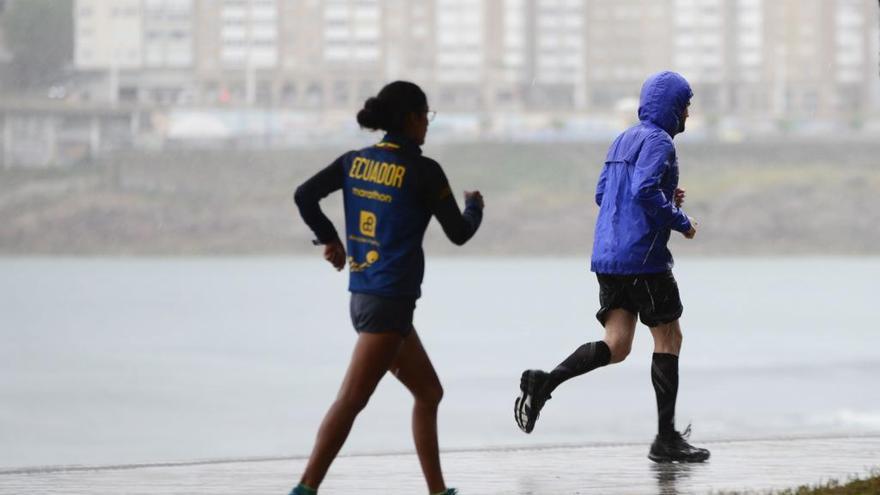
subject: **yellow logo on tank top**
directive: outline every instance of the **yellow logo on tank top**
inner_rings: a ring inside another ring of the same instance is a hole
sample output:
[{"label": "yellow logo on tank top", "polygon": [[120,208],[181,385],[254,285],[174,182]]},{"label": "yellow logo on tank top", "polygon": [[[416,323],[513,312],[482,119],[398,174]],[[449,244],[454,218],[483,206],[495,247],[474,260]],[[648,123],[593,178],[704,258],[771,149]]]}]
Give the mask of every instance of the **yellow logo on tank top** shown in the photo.
[{"label": "yellow logo on tank top", "polygon": [[375,237],[377,220],[375,213],[363,210],[360,213],[360,230],[363,235],[370,237]]},{"label": "yellow logo on tank top", "polygon": [[349,256],[348,259],[350,271],[354,273],[359,272],[363,272],[379,260],[380,255],[377,250],[372,250],[367,253],[365,262],[361,263],[356,262],[352,256]]},{"label": "yellow logo on tank top", "polygon": [[406,172],[406,168],[397,164],[376,161],[363,157],[356,157],[353,161],[348,175],[352,178],[387,186],[398,188],[402,188],[404,177]]},{"label": "yellow logo on tank top", "polygon": [[372,250],[367,253],[366,258],[367,263],[372,264],[378,261],[379,257],[379,255],[378,251]]}]

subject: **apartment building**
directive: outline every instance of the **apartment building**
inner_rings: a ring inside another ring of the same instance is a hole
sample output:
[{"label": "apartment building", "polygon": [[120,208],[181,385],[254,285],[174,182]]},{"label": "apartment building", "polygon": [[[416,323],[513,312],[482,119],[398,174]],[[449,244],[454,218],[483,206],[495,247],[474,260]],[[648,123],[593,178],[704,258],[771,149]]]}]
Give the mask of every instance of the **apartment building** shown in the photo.
[{"label": "apartment building", "polygon": [[3,24],[5,14],[6,14],[8,5],[5,0],[0,0],[0,64],[6,63],[11,59],[11,55],[8,50],[6,45],[4,29]]},{"label": "apartment building", "polygon": [[713,119],[731,115],[780,119],[831,118],[844,114],[853,118],[878,107],[878,11],[874,0],[520,0],[76,0],[76,68],[106,78],[117,97],[147,101],[351,110],[388,81],[402,78],[419,82],[430,93],[433,104],[452,111],[536,110],[610,113],[631,106],[646,75],[668,67],[681,72],[692,82],[701,112]]},{"label": "apartment building", "polygon": [[849,114],[856,120],[863,118],[865,103],[876,99],[879,93],[877,83],[880,78],[880,55],[878,47],[878,15],[876,2],[865,0],[838,0],[835,4],[833,27],[833,59],[835,90],[832,103],[833,112]]},{"label": "apartment building", "polygon": [[747,116],[765,114],[768,107],[767,62],[769,58],[767,52],[765,14],[763,0],[738,0],[735,4],[735,8],[727,10],[731,20],[725,24],[725,46],[726,66],[722,81],[724,94],[717,97],[716,102],[724,109],[735,109],[738,114]]},{"label": "apartment building", "polygon": [[434,76],[434,0],[304,0],[293,2],[273,0],[223,0],[215,2],[201,0],[199,16],[200,56],[199,75],[206,101],[234,104],[280,105],[307,108],[350,108],[376,92],[386,80],[403,77],[425,82]]},{"label": "apartment building", "polygon": [[488,77],[488,68],[486,63],[489,51],[487,31],[487,23],[489,19],[488,3],[481,0],[435,0],[436,31],[434,76],[433,80],[438,90],[437,99],[444,102],[445,106],[478,110],[484,101],[483,86]]},{"label": "apartment building", "polygon": [[768,89],[765,103],[770,113],[779,118],[828,118],[843,114],[856,118],[865,111],[865,103],[872,101],[871,92],[876,88],[878,54],[876,48],[877,4],[871,0],[780,0],[763,3],[766,27],[763,31],[765,60],[762,81]]},{"label": "apartment building", "polygon": [[584,16],[584,0],[437,0],[436,81],[441,102],[452,107],[472,110],[544,108],[569,110],[586,107]]},{"label": "apartment building", "polygon": [[583,109],[586,105],[586,74],[585,5],[581,0],[528,0],[526,13],[527,67],[526,77],[529,78],[530,90],[527,94],[529,105],[538,107],[543,106],[572,109]]},{"label": "apartment building", "polygon": [[77,69],[93,76],[87,85],[90,98],[114,101],[154,101],[166,103],[177,103],[192,100],[197,91],[193,71],[195,60],[195,44],[193,0],[77,0],[75,7],[74,31],[75,35],[74,62]]},{"label": "apartment building", "polygon": [[588,96],[588,109],[611,109],[623,102],[638,98],[639,91],[646,75],[672,67],[673,49],[673,0],[656,0],[648,3],[638,0],[588,0],[586,7],[586,25],[584,31],[586,51],[586,80]]},{"label": "apartment building", "polygon": [[383,6],[379,0],[366,0],[355,2],[344,0],[327,0],[322,13],[324,26],[321,38],[323,47],[322,54],[322,63],[311,77],[321,82],[325,102],[328,106],[350,108],[355,107],[367,97],[374,94],[385,65],[385,55],[383,41],[385,37],[384,26]]},{"label": "apartment building", "polygon": [[8,5],[5,0],[0,0],[0,91],[7,83],[8,65],[12,60],[12,55],[9,50],[5,39],[4,26],[4,16],[6,15]]},{"label": "apartment building", "polygon": [[192,0],[145,0],[142,4],[142,20],[143,40],[142,61],[145,68],[176,68],[188,69],[193,67],[195,57],[193,20],[194,8]]},{"label": "apartment building", "polygon": [[673,5],[673,54],[672,67],[686,76],[694,89],[703,112],[713,112],[723,107],[724,87],[731,64],[729,58],[732,44],[731,35],[734,11],[729,11],[726,7],[735,6],[736,2],[728,0],[674,0]]},{"label": "apartment building", "polygon": [[139,69],[143,68],[144,41],[142,23],[141,0],[120,0],[112,2],[105,0],[78,0],[75,9],[75,38],[74,61],[76,68],[83,70],[110,70]]},{"label": "apartment building", "polygon": [[283,25],[279,0],[196,0],[195,28],[197,33],[197,53],[196,74],[198,82],[200,100],[206,103],[229,104],[259,103],[267,104],[273,101],[274,88],[270,81],[280,64]]}]

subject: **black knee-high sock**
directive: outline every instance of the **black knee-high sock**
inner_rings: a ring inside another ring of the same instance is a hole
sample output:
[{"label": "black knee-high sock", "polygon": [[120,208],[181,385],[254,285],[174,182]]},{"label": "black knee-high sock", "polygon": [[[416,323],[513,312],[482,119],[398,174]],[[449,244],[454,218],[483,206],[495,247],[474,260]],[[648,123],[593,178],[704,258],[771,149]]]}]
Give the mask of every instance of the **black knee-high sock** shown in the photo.
[{"label": "black knee-high sock", "polygon": [[675,410],[678,387],[678,356],[665,353],[653,353],[651,376],[656,395],[658,415],[658,432],[662,437],[674,433],[674,424]]},{"label": "black knee-high sock", "polygon": [[561,383],[571,378],[584,374],[597,368],[609,364],[611,356],[611,350],[603,340],[582,345],[554,369],[550,374],[550,379],[548,383],[548,393],[555,389]]}]

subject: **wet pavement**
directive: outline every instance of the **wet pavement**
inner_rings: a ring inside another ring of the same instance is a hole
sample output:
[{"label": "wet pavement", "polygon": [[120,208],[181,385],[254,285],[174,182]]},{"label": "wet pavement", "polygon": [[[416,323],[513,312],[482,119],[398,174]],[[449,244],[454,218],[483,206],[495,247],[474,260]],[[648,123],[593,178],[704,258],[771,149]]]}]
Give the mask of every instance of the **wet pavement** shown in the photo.
[{"label": "wet pavement", "polygon": [[[448,481],[465,495],[510,494],[556,495],[571,494],[703,494],[736,491],[756,493],[866,475],[880,468],[880,436],[785,439],[693,442],[711,449],[712,457],[708,463],[696,465],[657,465],[646,459],[648,445],[555,446],[529,448],[456,451],[443,453],[444,470]],[[271,494],[286,495],[304,467],[305,459],[245,459],[144,465],[0,470],[0,494],[53,494],[212,495]],[[406,495],[427,493],[414,454],[383,454],[339,457],[319,493],[323,495],[344,494]]]}]

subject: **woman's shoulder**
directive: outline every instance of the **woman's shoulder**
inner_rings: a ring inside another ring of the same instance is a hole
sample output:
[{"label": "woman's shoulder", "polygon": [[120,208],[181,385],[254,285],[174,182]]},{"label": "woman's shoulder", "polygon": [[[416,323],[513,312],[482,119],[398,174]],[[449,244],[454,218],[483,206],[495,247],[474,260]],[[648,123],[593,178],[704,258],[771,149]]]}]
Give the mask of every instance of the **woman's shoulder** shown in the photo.
[{"label": "woman's shoulder", "polygon": [[423,166],[441,169],[441,165],[435,160],[429,157],[424,155],[418,156],[419,162]]},{"label": "woman's shoulder", "polygon": [[419,174],[424,178],[424,180],[430,183],[441,182],[445,179],[445,173],[439,163],[435,160],[429,157],[423,155],[419,155],[414,163],[416,166],[415,168],[419,170]]}]

